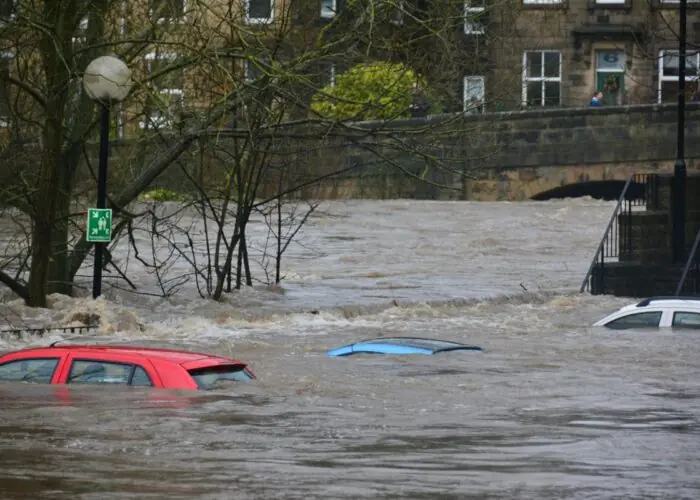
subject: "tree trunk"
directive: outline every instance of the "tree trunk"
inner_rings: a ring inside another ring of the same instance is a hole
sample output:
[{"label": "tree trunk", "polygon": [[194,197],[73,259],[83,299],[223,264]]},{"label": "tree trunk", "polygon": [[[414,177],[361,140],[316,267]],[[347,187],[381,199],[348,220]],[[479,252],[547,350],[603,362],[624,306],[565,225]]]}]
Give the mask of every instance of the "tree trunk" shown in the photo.
[{"label": "tree trunk", "polygon": [[71,200],[72,166],[64,163],[59,169],[59,179],[54,210],[53,225],[51,244],[51,257],[48,270],[48,293],[58,293],[71,296],[72,286],[70,272],[70,258],[68,241],[69,235],[69,218]]},{"label": "tree trunk", "polygon": [[61,135],[62,113],[56,101],[47,103],[47,117],[43,133],[44,148],[40,174],[34,205],[34,222],[32,230],[31,261],[28,283],[29,300],[27,305],[35,307],[46,307],[46,298],[48,290],[49,272],[49,267],[52,256],[53,237],[56,206],[59,191],[56,187],[60,178]]}]

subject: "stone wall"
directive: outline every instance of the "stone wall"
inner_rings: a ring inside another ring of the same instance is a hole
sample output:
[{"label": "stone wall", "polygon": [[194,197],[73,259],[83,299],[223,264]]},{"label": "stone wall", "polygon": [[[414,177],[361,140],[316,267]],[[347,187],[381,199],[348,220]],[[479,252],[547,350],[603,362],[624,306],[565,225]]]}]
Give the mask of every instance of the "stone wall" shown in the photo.
[{"label": "stone wall", "polygon": [[[303,196],[318,198],[392,198],[496,200],[523,200],[557,187],[586,181],[624,180],[633,172],[670,172],[676,153],[676,106],[667,104],[601,108],[556,109],[488,114],[473,116],[441,116],[393,122],[389,131],[386,124],[363,122],[355,124],[352,132],[343,131],[323,137],[319,134],[294,132],[278,138],[278,154],[270,156],[270,163],[287,166],[298,183],[353,165],[357,167],[302,191]],[[700,129],[700,105],[691,104],[687,106],[686,129],[686,158],[691,172],[697,169],[695,159],[700,158],[700,141],[696,140]],[[194,176],[202,155],[191,154],[181,158],[179,167],[174,168],[156,181],[156,185],[180,190],[187,182],[184,173],[189,169]],[[127,159],[125,154],[135,149],[127,144],[113,148],[113,169],[127,171],[129,179],[139,174],[140,168],[136,160]],[[210,154],[205,176],[215,184],[224,177],[226,165]],[[160,141],[150,153],[151,157],[161,154],[166,145]],[[270,189],[276,189],[277,178],[275,173],[268,181]],[[224,141],[217,141],[217,147],[223,147]]]},{"label": "stone wall", "polygon": [[[467,117],[451,122],[445,117],[435,117],[424,120],[405,120],[394,126],[410,132],[422,127],[442,137],[441,142],[424,148],[436,157],[447,158],[442,169],[417,155],[406,155],[398,161],[404,169],[417,174],[425,171],[427,186],[386,165],[375,165],[375,176],[366,170],[360,175],[333,181],[321,191],[325,196],[358,197],[425,197],[450,199],[497,200],[521,200],[563,185],[594,180],[625,180],[634,172],[670,172],[676,153],[676,106],[665,104],[599,108],[558,109],[487,114]],[[700,158],[700,141],[694,140],[700,130],[700,106],[691,103],[686,110],[686,158],[690,172],[697,169],[695,158]],[[368,191],[367,179],[374,188]]]}]

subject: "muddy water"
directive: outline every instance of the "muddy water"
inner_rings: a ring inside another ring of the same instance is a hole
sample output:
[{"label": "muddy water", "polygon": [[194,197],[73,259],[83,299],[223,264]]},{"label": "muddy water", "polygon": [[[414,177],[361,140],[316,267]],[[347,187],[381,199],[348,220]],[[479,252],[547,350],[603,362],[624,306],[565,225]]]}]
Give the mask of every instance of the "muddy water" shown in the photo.
[{"label": "muddy water", "polygon": [[[168,301],[110,289],[104,302],[54,296],[52,310],[30,312],[15,301],[3,306],[3,315],[14,324],[65,324],[76,312],[101,314],[103,324],[98,336],[124,341],[199,349],[248,360],[260,380],[211,393],[18,386],[0,385],[0,498],[212,498],[313,498],[694,499],[700,497],[699,375],[697,335],[686,331],[643,331],[613,332],[588,327],[595,319],[629,301],[576,293],[613,206],[598,201],[568,200],[549,203],[498,203],[356,202],[331,205],[308,226],[286,262],[283,293],[262,287],[231,297],[221,305],[199,300],[190,286]],[[325,349],[375,335],[426,335],[482,345],[486,352],[444,356],[327,358]],[[2,342],[0,351],[60,339],[57,335]],[[142,272],[138,284],[148,288],[150,276]]]}]

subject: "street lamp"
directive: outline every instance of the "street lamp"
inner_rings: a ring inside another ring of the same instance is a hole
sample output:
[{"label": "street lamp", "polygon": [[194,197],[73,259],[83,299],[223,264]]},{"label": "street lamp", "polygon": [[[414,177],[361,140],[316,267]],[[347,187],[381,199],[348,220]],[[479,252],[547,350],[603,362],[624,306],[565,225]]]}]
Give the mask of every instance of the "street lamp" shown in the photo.
[{"label": "street lamp", "polygon": [[88,210],[87,233],[87,241],[94,243],[93,299],[101,296],[101,288],[104,245],[111,240],[111,209],[106,209],[106,199],[107,167],[109,151],[110,116],[110,108],[112,104],[119,102],[126,98],[133,84],[130,70],[124,62],[114,56],[103,56],[95,59],[87,66],[83,78],[83,85],[88,96],[100,105],[100,136],[97,199],[97,208]]},{"label": "street lamp", "polygon": [[674,173],[672,182],[671,213],[672,240],[673,262],[680,263],[684,262],[685,250],[686,180],[687,172],[684,154],[685,132],[685,85],[686,49],[687,0],[680,0],[679,11],[679,55],[677,126],[677,154],[674,166]]}]

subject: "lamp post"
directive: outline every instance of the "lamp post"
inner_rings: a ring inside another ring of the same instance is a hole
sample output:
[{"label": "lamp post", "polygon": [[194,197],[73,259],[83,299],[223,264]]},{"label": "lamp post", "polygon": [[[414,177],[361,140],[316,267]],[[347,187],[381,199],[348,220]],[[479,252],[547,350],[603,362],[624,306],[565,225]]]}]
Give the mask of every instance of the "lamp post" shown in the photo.
[{"label": "lamp post", "polygon": [[101,295],[101,287],[104,247],[111,239],[111,210],[106,209],[107,183],[107,169],[109,150],[110,118],[110,106],[126,98],[132,86],[131,71],[124,62],[114,56],[103,56],[95,59],[87,66],[83,78],[83,85],[88,96],[100,105],[100,136],[98,178],[96,209],[88,209],[87,234],[87,241],[94,242],[93,298],[95,299]]},{"label": "lamp post", "polygon": [[677,154],[674,166],[674,173],[672,183],[671,210],[672,243],[673,263],[684,263],[685,252],[686,184],[687,170],[684,156],[685,132],[685,85],[686,49],[687,0],[680,0],[679,13],[679,55],[678,96],[677,119]]}]

